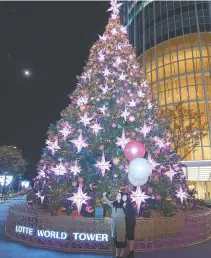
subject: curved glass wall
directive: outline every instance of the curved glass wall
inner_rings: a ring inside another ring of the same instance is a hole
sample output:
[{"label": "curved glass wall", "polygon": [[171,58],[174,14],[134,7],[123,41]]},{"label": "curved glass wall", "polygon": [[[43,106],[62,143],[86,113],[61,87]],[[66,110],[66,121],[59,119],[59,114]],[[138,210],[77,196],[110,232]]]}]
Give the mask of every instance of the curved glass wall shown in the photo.
[{"label": "curved glass wall", "polygon": [[[204,124],[205,122],[210,125],[211,115],[211,33],[201,33],[200,35],[201,49],[198,45],[198,35],[195,33],[176,38],[166,41],[147,51],[145,55],[146,69],[146,79],[152,86],[153,92],[157,99],[160,105],[164,107],[173,105],[181,101],[190,109],[197,111],[199,123]],[[199,147],[187,157],[187,160],[192,160],[211,159],[211,147],[209,135],[202,139]],[[143,56],[139,57],[142,63]],[[180,151],[183,156],[183,150],[180,150]],[[202,116],[201,113],[207,114]],[[206,43],[210,41],[210,45]]]},{"label": "curved glass wall", "polygon": [[[208,136],[202,139],[199,146],[185,159],[194,160],[211,159],[211,60],[211,2],[206,1],[124,1],[121,13],[121,19],[123,24],[128,26],[128,33],[131,42],[135,47],[148,82],[152,86],[153,92],[162,107],[172,106],[177,103],[182,101],[188,109],[197,111],[199,123],[207,122],[208,132]],[[180,150],[182,157],[184,151]],[[202,117],[201,113],[206,113]]]}]

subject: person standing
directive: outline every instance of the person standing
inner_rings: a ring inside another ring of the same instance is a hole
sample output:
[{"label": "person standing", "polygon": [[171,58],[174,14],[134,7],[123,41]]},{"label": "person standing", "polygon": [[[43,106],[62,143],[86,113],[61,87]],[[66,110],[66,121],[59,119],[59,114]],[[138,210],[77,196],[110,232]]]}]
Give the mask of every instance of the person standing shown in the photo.
[{"label": "person standing", "polygon": [[126,202],[124,201],[123,200],[123,195],[120,191],[117,196],[115,201],[111,201],[106,197],[107,193],[105,193],[103,194],[103,198],[106,204],[110,206],[112,209],[112,215],[111,213],[112,220],[112,236],[114,239],[114,244],[116,248],[116,257],[118,258],[122,258],[124,255],[125,248],[127,244],[126,237],[126,222],[124,208],[126,206]]},{"label": "person standing", "polygon": [[130,258],[134,258],[134,246],[135,232],[136,218],[135,211],[133,207],[132,203],[128,195],[129,194],[124,194],[123,197],[123,202],[126,203],[125,207],[126,225],[126,233],[127,239],[129,242],[129,254],[125,257]]}]

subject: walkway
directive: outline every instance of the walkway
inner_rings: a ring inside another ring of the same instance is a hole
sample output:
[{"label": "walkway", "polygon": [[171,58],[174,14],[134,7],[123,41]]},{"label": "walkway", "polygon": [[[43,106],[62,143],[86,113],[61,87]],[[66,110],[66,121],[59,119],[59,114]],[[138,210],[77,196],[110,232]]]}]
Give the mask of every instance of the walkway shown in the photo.
[{"label": "walkway", "polygon": [[[24,200],[11,200],[4,203],[0,203],[0,258],[111,258],[112,256],[101,255],[81,254],[68,254],[59,252],[33,248],[14,242],[6,240],[4,236],[4,232],[8,206],[13,204],[18,203],[24,202]],[[136,254],[135,258],[200,258],[198,257],[207,258],[211,258],[211,240],[209,242],[202,244],[186,248],[155,252],[153,253],[142,253]]]}]

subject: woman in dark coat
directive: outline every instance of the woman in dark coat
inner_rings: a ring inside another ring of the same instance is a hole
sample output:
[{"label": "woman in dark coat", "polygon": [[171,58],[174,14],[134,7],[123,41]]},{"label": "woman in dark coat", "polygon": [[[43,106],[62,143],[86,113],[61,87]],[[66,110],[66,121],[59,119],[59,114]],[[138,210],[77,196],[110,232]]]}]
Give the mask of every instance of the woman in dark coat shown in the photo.
[{"label": "woman in dark coat", "polygon": [[125,210],[126,224],[126,235],[129,242],[129,246],[130,250],[129,255],[128,253],[127,258],[133,258],[134,256],[134,248],[135,230],[136,220],[135,211],[133,207],[132,203],[128,195],[129,194],[124,194],[122,199],[126,204],[124,210]]}]

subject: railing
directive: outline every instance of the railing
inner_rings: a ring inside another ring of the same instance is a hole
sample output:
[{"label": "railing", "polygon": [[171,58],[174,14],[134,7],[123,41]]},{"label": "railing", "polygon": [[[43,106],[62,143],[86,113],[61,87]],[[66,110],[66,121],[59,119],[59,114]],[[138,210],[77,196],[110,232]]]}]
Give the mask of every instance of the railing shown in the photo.
[{"label": "railing", "polygon": [[5,201],[15,199],[21,198],[23,197],[18,194],[11,194],[3,195],[5,194],[0,194],[0,203],[5,202]]},{"label": "railing", "polygon": [[[113,253],[113,242],[111,236],[111,224],[112,222],[110,218],[106,218],[103,220],[96,220],[91,218],[60,216],[53,216],[40,214],[38,207],[29,206],[25,204],[26,205],[14,205],[9,208],[6,229],[6,235],[12,239],[30,245],[49,249],[60,250],[70,252],[83,252],[106,253]],[[157,217],[146,219],[145,218],[137,219],[135,234],[135,252],[146,252],[165,249],[184,247],[199,243],[204,242],[211,238],[211,209],[203,208],[194,213],[190,212],[186,214],[180,214],[173,218],[161,217]],[[87,235],[91,236],[105,234],[108,236],[108,241],[96,241],[96,239],[88,240],[74,238],[75,234],[73,233],[82,233],[84,239]],[[18,231],[16,226],[23,226],[34,230],[32,235],[15,231]],[[66,232],[67,238],[63,239],[59,239],[59,236],[54,234],[50,236],[51,232],[58,232],[59,235],[61,232]],[[40,230],[46,231],[46,235],[42,237],[35,234]]]}]

